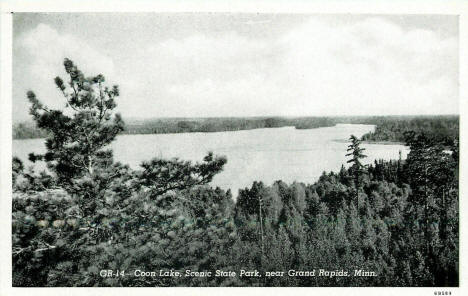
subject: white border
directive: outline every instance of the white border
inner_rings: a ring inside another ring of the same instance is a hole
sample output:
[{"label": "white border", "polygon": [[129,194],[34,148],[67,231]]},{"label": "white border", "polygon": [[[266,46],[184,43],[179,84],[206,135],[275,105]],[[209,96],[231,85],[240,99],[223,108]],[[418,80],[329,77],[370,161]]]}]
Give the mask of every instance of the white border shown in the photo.
[{"label": "white border", "polygon": [[11,211],[12,204],[11,200],[12,190],[12,185],[11,172],[12,166],[11,162],[12,148],[12,131],[11,127],[12,117],[11,99],[12,63],[12,17],[10,13],[4,14],[2,11],[0,29],[1,27],[0,42],[1,49],[0,64],[1,69],[0,76],[0,91],[1,95],[0,102],[0,168],[0,226],[0,295],[3,295],[2,290],[4,286],[11,286],[11,270],[12,266],[11,251]]},{"label": "white border", "polygon": [[[468,76],[468,1],[385,1],[381,0],[369,1],[308,1],[292,0],[248,1],[244,0],[190,1],[108,0],[54,1],[28,0],[4,0],[1,4],[1,74],[0,91],[1,95],[0,116],[0,234],[0,295],[126,295],[131,293],[137,295],[250,295],[267,294],[271,296],[278,295],[351,295],[434,295],[434,291],[450,291],[452,295],[468,295],[468,268],[462,268],[468,266],[468,248],[467,244],[468,232],[466,228],[468,221],[467,214],[466,187],[468,183],[464,182],[468,176],[468,152],[465,148],[468,138],[468,92],[467,88]],[[197,12],[251,12],[274,13],[314,13],[383,14],[438,14],[459,15],[460,90],[460,181],[460,228],[460,288],[249,288],[49,288],[11,288],[11,131],[12,33],[12,12],[19,12]]]}]

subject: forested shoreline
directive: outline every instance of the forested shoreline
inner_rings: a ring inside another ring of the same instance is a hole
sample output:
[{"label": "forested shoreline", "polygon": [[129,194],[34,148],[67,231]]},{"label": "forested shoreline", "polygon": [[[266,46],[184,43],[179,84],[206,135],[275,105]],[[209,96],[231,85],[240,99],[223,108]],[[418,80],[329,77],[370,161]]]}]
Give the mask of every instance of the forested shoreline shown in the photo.
[{"label": "forested shoreline", "polygon": [[[308,129],[332,126],[336,125],[336,120],[326,117],[308,117],[294,118],[272,117],[239,117],[225,118],[222,117],[218,118],[171,118],[149,119],[131,119],[126,121],[125,128],[121,134],[157,134],[180,133],[205,132],[216,132],[246,130],[265,128],[274,128],[290,126],[300,129]],[[13,139],[45,138],[47,135],[45,131],[37,128],[32,122],[21,122],[13,125]]]},{"label": "forested shoreline", "polygon": [[458,139],[459,131],[459,116],[423,116],[419,117],[384,117],[375,122],[376,127],[374,132],[364,134],[361,140],[371,142],[396,142],[405,143],[405,133],[412,131],[416,133],[429,135],[437,141],[446,145],[451,145],[454,139]]},{"label": "forested shoreline", "polygon": [[[56,85],[75,112],[71,116],[44,106],[32,91],[27,94],[31,107],[31,113],[38,127],[46,131],[46,154],[29,154],[30,161],[44,161],[50,171],[36,172],[25,168],[21,159],[13,158],[12,252],[13,270],[13,287],[109,286],[113,287],[204,286],[357,286],[454,287],[459,285],[459,238],[458,175],[459,157],[458,134],[451,134],[448,141],[441,141],[437,133],[425,128],[403,131],[405,144],[411,149],[407,158],[388,161],[376,160],[371,166],[360,163],[366,156],[360,139],[351,135],[347,153],[349,166],[343,165],[339,172],[324,172],[316,182],[287,184],[279,180],[270,185],[258,181],[236,193],[209,186],[213,177],[222,171],[228,159],[210,152],[198,163],[176,159],[153,158],[142,163],[138,170],[114,160],[108,145],[126,128],[120,115],[114,113],[119,86],[106,87],[103,75],[86,78],[71,60],[65,59],[64,66],[70,80],[66,83],[59,77],[55,78]],[[280,271],[308,271],[322,269],[334,272],[360,270],[372,273],[362,276],[318,276],[302,275],[267,277],[265,272]],[[238,276],[185,276],[187,270],[198,272],[233,271]],[[260,275],[239,276],[239,270],[257,271]],[[136,271],[157,272],[157,276],[137,276]],[[103,270],[118,273],[110,277],[101,275]],[[179,271],[182,276],[170,276]]]},{"label": "forested shoreline", "polygon": [[[209,118],[172,118],[150,119],[133,119],[127,120],[122,134],[157,134],[203,132],[216,132],[246,130],[262,128],[275,128],[289,126],[293,126],[297,129],[309,129],[333,126],[337,124],[371,124],[376,126],[376,131],[363,135],[362,140],[369,142],[392,142],[405,143],[405,132],[412,131],[433,135],[440,141],[447,143],[452,139],[458,136],[459,130],[459,115],[434,115],[432,116],[350,116],[328,117],[299,117],[295,118],[279,117]],[[45,138],[47,134],[44,130],[38,129],[31,121],[13,124],[13,139]]]}]

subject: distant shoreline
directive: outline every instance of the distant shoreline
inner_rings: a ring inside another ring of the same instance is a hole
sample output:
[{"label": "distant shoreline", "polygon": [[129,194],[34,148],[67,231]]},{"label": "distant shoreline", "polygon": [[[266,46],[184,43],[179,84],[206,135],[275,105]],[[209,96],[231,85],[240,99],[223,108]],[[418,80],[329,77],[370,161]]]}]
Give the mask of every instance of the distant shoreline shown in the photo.
[{"label": "distant shoreline", "polygon": [[406,143],[402,142],[390,141],[361,141],[361,143],[366,144],[370,144],[387,145],[401,145],[406,146]]},{"label": "distant shoreline", "polygon": [[[394,141],[364,141],[364,140],[360,142],[364,144],[386,145],[402,145],[406,146],[406,143],[402,142]],[[346,143],[350,142],[349,140],[345,139],[335,139],[334,142]]]},{"label": "distant shoreline", "polygon": [[[411,131],[433,134],[441,141],[447,138],[458,138],[459,130],[459,115],[437,115],[425,116],[360,116],[322,117],[246,117],[192,118],[165,118],[143,119],[126,119],[126,126],[121,135],[173,134],[188,133],[209,133],[273,128],[292,127],[299,130],[332,127],[338,124],[366,124],[375,126],[374,132],[367,133],[361,138],[363,143],[367,144],[404,145],[404,131]],[[39,139],[47,137],[43,130],[39,130],[32,121],[14,124],[12,135],[14,140],[27,139]],[[387,141],[382,141],[381,138],[387,138]]]},{"label": "distant shoreline", "polygon": [[[117,135],[119,136],[142,135],[158,135],[181,134],[205,133],[218,133],[229,132],[248,131],[264,129],[271,129],[292,128],[298,130],[304,130],[322,128],[333,127],[337,126],[336,125],[325,126],[321,126],[306,128],[299,128],[295,126],[291,125],[280,126],[274,127],[257,127],[253,128],[235,129],[218,130],[208,131],[197,131],[199,130],[191,131],[180,131],[158,132],[123,132]],[[46,139],[46,136],[35,137],[19,138],[13,136],[12,140],[23,140],[42,139]]]}]

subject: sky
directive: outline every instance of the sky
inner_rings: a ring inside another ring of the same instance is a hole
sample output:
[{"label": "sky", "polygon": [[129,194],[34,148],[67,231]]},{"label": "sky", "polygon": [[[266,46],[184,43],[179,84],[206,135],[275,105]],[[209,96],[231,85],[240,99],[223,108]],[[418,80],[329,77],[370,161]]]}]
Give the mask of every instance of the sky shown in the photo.
[{"label": "sky", "polygon": [[26,91],[33,90],[41,101],[51,108],[63,108],[66,102],[53,82],[55,76],[67,77],[62,65],[64,57],[73,60],[86,76],[104,74],[109,85],[118,84],[121,90],[117,110],[126,118],[258,116],[296,116],[458,114],[458,16],[426,15],[312,15],[290,14],[214,13],[15,13],[13,20],[13,122],[30,120]]}]

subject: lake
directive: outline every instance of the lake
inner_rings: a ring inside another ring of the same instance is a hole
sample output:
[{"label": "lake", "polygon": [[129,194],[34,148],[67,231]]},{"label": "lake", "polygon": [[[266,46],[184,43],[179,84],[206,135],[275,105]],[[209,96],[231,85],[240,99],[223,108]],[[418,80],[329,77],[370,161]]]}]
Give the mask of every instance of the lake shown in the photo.
[{"label": "lake", "polygon": [[[176,157],[187,160],[201,161],[208,151],[212,151],[216,154],[226,156],[228,161],[222,173],[216,176],[211,184],[226,189],[230,188],[236,197],[239,188],[250,187],[253,181],[262,181],[268,185],[279,179],[288,183],[297,181],[311,184],[316,181],[323,171],[339,171],[342,164],[346,164],[347,159],[345,155],[348,144],[346,141],[352,133],[359,138],[376,127],[372,125],[350,124],[339,124],[333,127],[300,130],[293,127],[273,128],[210,133],[149,134],[141,135],[120,135],[111,146],[116,160],[136,168],[142,161],[157,157],[169,158]],[[361,144],[367,150],[363,152],[368,156],[362,163],[369,163],[377,159],[398,159],[400,150],[404,159],[409,151],[404,145],[391,144]],[[41,153],[45,152],[44,139],[30,139],[26,140],[13,140],[13,155],[17,156],[28,165],[27,156],[30,152]]]}]

